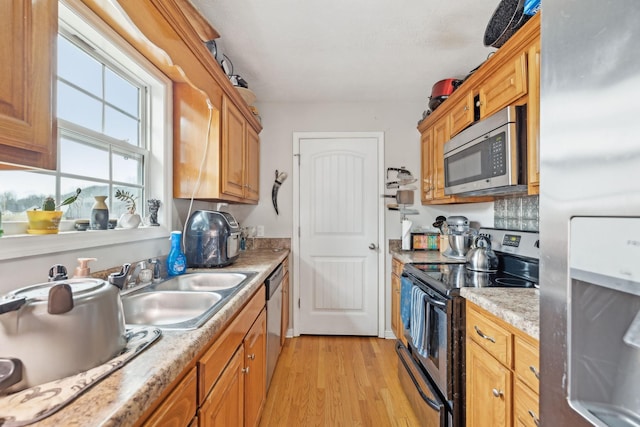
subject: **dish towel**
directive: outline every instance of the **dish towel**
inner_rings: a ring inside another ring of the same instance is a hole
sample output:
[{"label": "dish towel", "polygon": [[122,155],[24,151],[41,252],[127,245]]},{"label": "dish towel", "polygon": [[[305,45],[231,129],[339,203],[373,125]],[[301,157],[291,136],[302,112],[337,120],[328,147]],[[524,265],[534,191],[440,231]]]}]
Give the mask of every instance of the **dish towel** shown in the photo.
[{"label": "dish towel", "polygon": [[401,294],[400,298],[401,314],[401,318],[405,329],[409,329],[410,325],[411,309],[411,290],[413,285],[411,281],[405,277],[401,277]]},{"label": "dish towel", "polygon": [[161,330],[153,327],[143,327],[126,331],[127,344],[120,354],[111,360],[99,366],[78,374],[26,389],[0,398],[0,427],[16,427],[28,425],[41,420],[53,414],[68,404],[101,380],[123,366],[157,340],[161,335]]},{"label": "dish towel", "polygon": [[414,346],[422,357],[426,357],[425,340],[426,326],[425,293],[418,286],[413,286],[411,290],[411,306],[410,329],[410,335]]}]

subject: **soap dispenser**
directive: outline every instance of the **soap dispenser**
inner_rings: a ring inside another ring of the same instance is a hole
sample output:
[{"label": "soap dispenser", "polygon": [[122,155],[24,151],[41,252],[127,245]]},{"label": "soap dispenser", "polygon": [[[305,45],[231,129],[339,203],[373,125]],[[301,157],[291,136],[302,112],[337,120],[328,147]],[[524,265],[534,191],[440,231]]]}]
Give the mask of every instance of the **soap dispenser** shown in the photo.
[{"label": "soap dispenser", "polygon": [[90,269],[87,264],[91,261],[97,261],[97,259],[95,258],[77,258],[79,265],[76,267],[75,272],[73,277],[76,278],[86,278],[90,277]]}]

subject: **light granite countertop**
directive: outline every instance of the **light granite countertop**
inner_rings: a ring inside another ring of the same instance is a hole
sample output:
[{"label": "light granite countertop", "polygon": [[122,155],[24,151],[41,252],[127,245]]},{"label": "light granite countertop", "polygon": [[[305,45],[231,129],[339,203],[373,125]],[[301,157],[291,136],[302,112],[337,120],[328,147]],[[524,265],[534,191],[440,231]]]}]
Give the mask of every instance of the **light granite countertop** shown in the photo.
[{"label": "light granite countertop", "polygon": [[[534,338],[539,339],[539,289],[501,288],[460,288],[461,296],[472,302]],[[451,263],[456,261],[443,256],[439,251],[405,251],[393,249],[389,251],[393,257],[404,263]]]},{"label": "light granite countertop", "polygon": [[38,426],[116,426],[121,427],[132,426],[155,402],[172,382],[181,374],[184,369],[227,324],[263,283],[266,278],[289,254],[289,250],[257,249],[240,253],[239,259],[232,265],[220,270],[231,271],[255,271],[259,273],[206,323],[198,329],[190,331],[179,331],[163,330],[161,338],[146,350],[115,372],[102,380],[64,408],[44,420],[31,425]]}]

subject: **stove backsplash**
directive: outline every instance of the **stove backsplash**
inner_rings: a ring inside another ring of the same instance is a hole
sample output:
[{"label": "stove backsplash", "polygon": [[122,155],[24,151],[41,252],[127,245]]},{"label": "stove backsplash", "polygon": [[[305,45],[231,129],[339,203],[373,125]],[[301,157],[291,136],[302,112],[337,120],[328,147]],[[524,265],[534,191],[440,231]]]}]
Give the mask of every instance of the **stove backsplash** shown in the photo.
[{"label": "stove backsplash", "polygon": [[498,228],[527,231],[539,231],[539,196],[535,195],[533,196],[522,196],[499,198],[494,201],[494,227]]}]

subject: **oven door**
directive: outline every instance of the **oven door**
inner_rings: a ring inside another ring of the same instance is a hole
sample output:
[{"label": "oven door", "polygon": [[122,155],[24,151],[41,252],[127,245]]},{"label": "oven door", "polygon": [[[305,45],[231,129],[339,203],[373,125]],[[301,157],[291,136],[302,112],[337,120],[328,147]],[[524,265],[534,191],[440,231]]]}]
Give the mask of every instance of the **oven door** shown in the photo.
[{"label": "oven door", "polygon": [[414,283],[422,292],[422,297],[412,300],[412,320],[409,325],[408,342],[412,353],[424,367],[446,399],[452,399],[452,392],[448,374],[449,370],[449,362],[451,355],[449,348],[450,344],[450,331],[451,323],[450,319],[451,305],[451,300]]},{"label": "oven door", "polygon": [[447,427],[452,426],[452,415],[447,406],[441,399],[436,391],[436,388],[418,366],[407,349],[399,340],[396,345],[396,350],[399,357],[398,370],[398,374],[402,387],[412,406],[416,415],[423,425],[438,427]]}]

